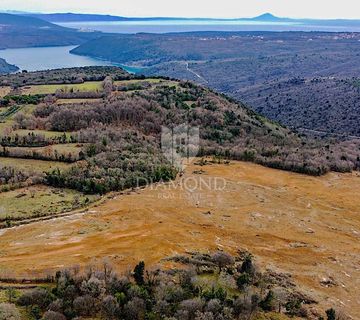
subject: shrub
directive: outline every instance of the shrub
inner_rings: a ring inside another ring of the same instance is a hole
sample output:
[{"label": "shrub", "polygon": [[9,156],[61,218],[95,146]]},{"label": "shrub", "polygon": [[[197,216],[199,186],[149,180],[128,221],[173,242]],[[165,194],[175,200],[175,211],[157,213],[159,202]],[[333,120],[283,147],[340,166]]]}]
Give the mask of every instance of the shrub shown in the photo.
[{"label": "shrub", "polygon": [[21,316],[18,310],[14,304],[2,303],[0,303],[0,320],[21,320]]},{"label": "shrub", "polygon": [[327,320],[336,320],[336,311],[332,308],[327,310],[326,309]]},{"label": "shrub", "polygon": [[212,257],[213,262],[219,267],[220,271],[227,266],[234,264],[234,260],[233,257],[228,254],[224,252],[218,251],[220,252],[216,252]]},{"label": "shrub", "polygon": [[66,317],[62,314],[58,312],[51,311],[47,311],[43,316],[42,320],[66,320]]},{"label": "shrub", "polygon": [[136,283],[141,286],[142,285],[144,284],[144,276],[145,264],[142,260],[138,265],[135,266],[134,271],[134,276],[133,274]]},{"label": "shrub", "polygon": [[271,289],[267,294],[264,300],[262,300],[259,304],[260,307],[265,311],[271,311],[275,310],[275,295],[273,291]]}]

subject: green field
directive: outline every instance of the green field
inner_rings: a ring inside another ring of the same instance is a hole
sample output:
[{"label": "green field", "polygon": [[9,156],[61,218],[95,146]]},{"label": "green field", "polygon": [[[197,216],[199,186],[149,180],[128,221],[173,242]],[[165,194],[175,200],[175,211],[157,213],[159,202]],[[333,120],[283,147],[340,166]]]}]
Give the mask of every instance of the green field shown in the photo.
[{"label": "green field", "polygon": [[28,159],[24,159],[4,157],[0,157],[0,166],[5,166],[17,168],[17,169],[22,170],[33,172],[33,171],[38,172],[48,172],[52,170],[57,169],[63,170],[70,167],[72,165],[67,163],[54,161],[48,161]]},{"label": "green field", "polygon": [[21,87],[21,91],[23,95],[30,94],[34,95],[35,94],[52,94],[56,92],[58,90],[69,91],[72,89],[75,91],[87,92],[92,91],[101,91],[102,89],[102,82],[100,81],[96,81],[92,82],[86,82],[79,84],[73,84],[63,85],[65,84],[57,85],[59,84],[53,85],[40,85]]},{"label": "green field", "polygon": [[76,191],[67,189],[60,189],[44,186],[31,186],[31,187],[19,189],[12,191],[1,193],[0,202],[0,222],[6,219],[11,220],[18,220],[41,217],[63,213],[82,207],[98,198],[97,196],[86,196]]},{"label": "green field", "polygon": [[[33,133],[36,135],[44,135],[46,139],[47,138],[60,137],[64,135],[64,132],[53,131],[43,130],[33,130],[23,129],[13,130],[13,134],[17,134],[20,136],[28,135],[30,132],[30,134]],[[71,135],[71,132],[65,132],[67,138],[69,139]]]}]

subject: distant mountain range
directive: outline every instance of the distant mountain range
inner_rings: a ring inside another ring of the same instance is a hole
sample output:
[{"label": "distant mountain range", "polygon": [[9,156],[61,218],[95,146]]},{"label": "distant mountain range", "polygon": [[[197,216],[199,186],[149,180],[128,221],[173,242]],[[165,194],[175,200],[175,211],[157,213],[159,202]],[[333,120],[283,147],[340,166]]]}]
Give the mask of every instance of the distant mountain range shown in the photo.
[{"label": "distant mountain range", "polygon": [[36,17],[10,14],[4,13],[0,13],[0,49],[27,47],[52,46],[69,45],[76,45],[98,37],[102,34],[98,32],[81,32],[75,29],[67,28],[60,26]]},{"label": "distant mountain range", "polygon": [[360,26],[360,20],[332,19],[298,19],[278,17],[270,13],[266,13],[256,17],[248,18],[235,18],[231,19],[211,18],[200,18],[170,17],[127,17],[111,15],[89,14],[61,13],[41,14],[43,13],[21,13],[21,15],[37,18],[50,22],[57,23],[72,22],[109,21],[157,21],[168,20],[201,21],[237,21],[242,22],[246,21],[250,22],[279,23],[288,23],[312,25],[337,26]]}]

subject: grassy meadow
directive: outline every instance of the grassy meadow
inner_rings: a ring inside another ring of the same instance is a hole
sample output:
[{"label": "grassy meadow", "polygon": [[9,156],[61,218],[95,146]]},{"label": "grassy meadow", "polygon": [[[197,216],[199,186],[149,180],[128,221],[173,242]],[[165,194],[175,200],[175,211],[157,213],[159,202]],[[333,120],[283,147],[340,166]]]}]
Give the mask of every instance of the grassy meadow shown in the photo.
[{"label": "grassy meadow", "polygon": [[66,91],[70,91],[70,90],[83,92],[94,91],[98,91],[102,90],[102,82],[100,81],[95,81],[91,82],[86,82],[79,84],[68,84],[64,85],[64,84],[59,85],[57,84],[28,86],[24,87],[21,88],[21,92],[23,95],[27,95],[32,94],[30,95],[41,94],[53,94],[58,90]]},{"label": "grassy meadow", "polygon": [[0,201],[0,221],[8,220],[20,220],[41,217],[63,213],[79,208],[97,199],[97,196],[86,196],[76,191],[68,189],[58,189],[40,185],[11,191],[1,194]]}]

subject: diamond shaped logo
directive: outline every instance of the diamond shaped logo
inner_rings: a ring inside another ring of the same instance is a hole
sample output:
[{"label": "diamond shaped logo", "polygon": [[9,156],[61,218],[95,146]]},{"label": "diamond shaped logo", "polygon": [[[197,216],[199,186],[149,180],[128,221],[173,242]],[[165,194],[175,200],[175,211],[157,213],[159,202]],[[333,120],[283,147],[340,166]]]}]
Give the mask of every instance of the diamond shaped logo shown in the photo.
[{"label": "diamond shaped logo", "polygon": [[200,141],[199,128],[190,126],[187,124],[182,124],[175,127],[170,128],[163,126],[161,136],[161,145],[162,151],[166,158],[170,161],[172,165],[180,170],[184,170],[186,166],[190,164],[193,158],[196,157],[199,151],[199,143]]}]

